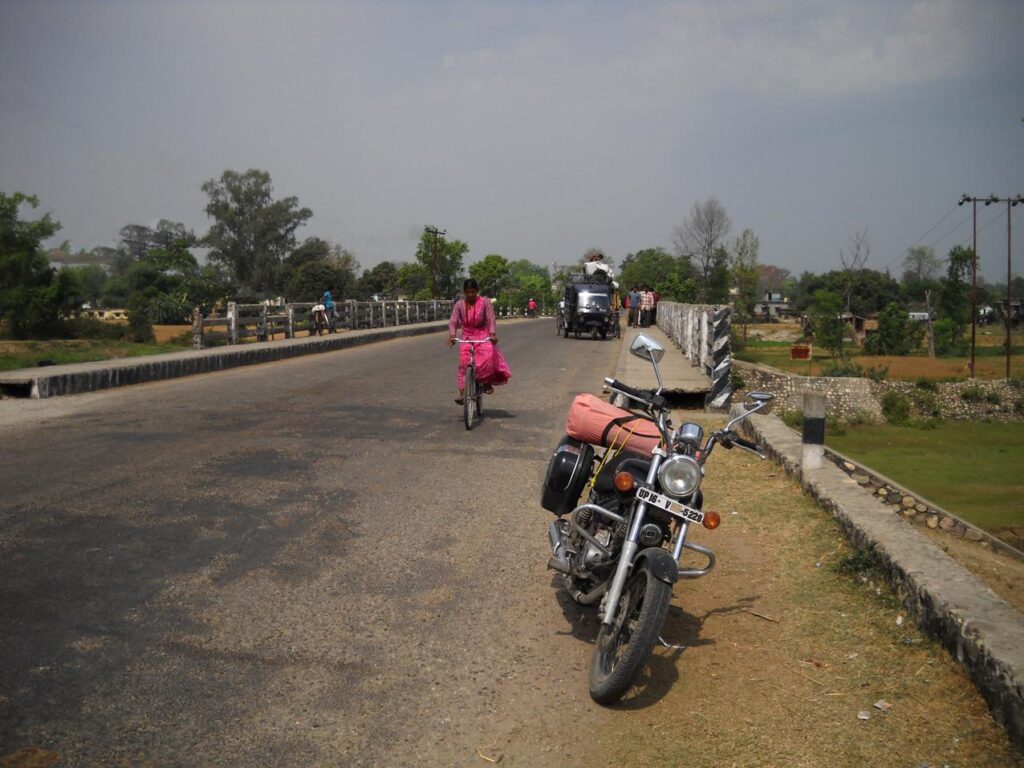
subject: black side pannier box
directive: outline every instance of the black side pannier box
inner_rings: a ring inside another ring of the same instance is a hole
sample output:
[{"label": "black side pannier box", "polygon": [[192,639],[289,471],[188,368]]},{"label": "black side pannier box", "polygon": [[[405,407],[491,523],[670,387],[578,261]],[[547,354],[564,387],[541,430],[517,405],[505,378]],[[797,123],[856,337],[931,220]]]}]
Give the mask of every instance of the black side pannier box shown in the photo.
[{"label": "black side pannier box", "polygon": [[593,446],[565,436],[557,446],[550,460],[542,491],[541,504],[547,510],[560,516],[572,511],[576,506],[590,475],[594,458]]}]

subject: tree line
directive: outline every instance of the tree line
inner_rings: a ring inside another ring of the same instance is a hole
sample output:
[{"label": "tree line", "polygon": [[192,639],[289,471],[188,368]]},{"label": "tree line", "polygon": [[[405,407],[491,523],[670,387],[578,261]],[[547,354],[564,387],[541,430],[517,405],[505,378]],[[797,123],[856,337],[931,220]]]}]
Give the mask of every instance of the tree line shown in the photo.
[{"label": "tree line", "polygon": [[[269,172],[253,169],[243,172],[227,170],[202,185],[210,228],[200,236],[179,222],[160,219],[154,227],[130,223],[119,229],[117,246],[72,252],[67,243],[57,251],[66,266],[55,268],[42,245],[61,228],[50,215],[22,221],[18,210],[39,205],[37,199],[20,193],[0,194],[0,314],[8,333],[17,337],[45,337],[69,332],[68,321],[83,307],[128,307],[130,337],[143,341],[151,336],[150,324],[183,322],[197,305],[205,311],[231,297],[242,302],[284,296],[290,301],[315,301],[329,288],[337,299],[452,298],[467,273],[500,305],[522,309],[531,297],[543,306],[557,302],[557,290],[578,265],[554,273],[526,259],[510,260],[493,252],[465,268],[469,244],[425,226],[410,261],[385,261],[363,270],[354,254],[342,245],[315,236],[299,241],[297,233],[313,215],[295,196],[276,198]],[[649,286],[664,298],[688,303],[733,304],[738,323],[749,323],[765,293],[782,294],[811,319],[820,342],[842,355],[844,314],[878,316],[882,327],[872,342],[880,353],[897,354],[920,343],[919,324],[908,323],[908,309],[920,309],[935,317],[928,342],[940,355],[957,351],[970,318],[969,285],[971,251],[957,245],[944,260],[922,245],[904,254],[901,279],[866,266],[872,249],[867,230],[855,233],[838,255],[838,268],[818,274],[808,271],[795,278],[786,268],[759,262],[760,240],[749,227],[732,237],[733,223],[721,201],[711,198],[695,202],[673,234],[670,248],[658,245],[626,253],[619,266],[618,279],[622,287]],[[983,304],[1006,287],[981,284],[978,299]],[[207,249],[204,263],[192,251]],[[585,251],[580,264],[598,250]]]}]

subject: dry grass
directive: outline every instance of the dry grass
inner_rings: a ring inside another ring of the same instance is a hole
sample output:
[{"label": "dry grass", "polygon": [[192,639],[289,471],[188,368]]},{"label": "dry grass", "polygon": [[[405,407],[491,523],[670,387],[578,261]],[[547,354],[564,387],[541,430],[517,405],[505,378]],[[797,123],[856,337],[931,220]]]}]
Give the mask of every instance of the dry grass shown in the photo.
[{"label": "dry grass", "polygon": [[[907,620],[894,596],[874,573],[851,574],[836,567],[851,554],[836,525],[772,464],[722,450],[711,459],[706,489],[708,507],[722,512],[722,528],[698,537],[719,553],[719,568],[703,580],[678,584],[665,638],[689,646],[682,654],[656,649],[648,685],[622,707],[629,711],[610,732],[605,748],[625,764],[661,766],[817,766],[828,765],[915,766],[923,763],[980,766],[1014,766],[1022,763],[964,671],[943,649],[924,636]],[[893,706],[887,713],[873,707],[882,698]],[[870,712],[869,721],[857,719],[860,711]],[[770,622],[750,610],[778,620]]]}]

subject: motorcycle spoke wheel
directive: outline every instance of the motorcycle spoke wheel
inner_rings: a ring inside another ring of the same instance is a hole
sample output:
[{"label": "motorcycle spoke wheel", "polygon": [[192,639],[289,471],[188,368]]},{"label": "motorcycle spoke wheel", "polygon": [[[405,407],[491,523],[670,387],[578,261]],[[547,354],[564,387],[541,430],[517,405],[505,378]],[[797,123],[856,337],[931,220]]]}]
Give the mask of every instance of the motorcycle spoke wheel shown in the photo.
[{"label": "motorcycle spoke wheel", "polygon": [[645,561],[628,580],[620,600],[616,618],[611,626],[602,625],[595,644],[590,673],[590,695],[595,702],[606,705],[614,703],[627,693],[638,677],[661,631],[671,597],[672,587],[652,575]]}]

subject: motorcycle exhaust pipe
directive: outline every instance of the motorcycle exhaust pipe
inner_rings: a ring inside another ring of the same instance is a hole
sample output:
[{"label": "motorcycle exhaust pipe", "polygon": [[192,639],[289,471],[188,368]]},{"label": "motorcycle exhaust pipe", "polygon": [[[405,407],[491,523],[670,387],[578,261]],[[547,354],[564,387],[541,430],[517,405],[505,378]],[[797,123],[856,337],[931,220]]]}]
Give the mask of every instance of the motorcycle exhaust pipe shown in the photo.
[{"label": "motorcycle exhaust pipe", "polygon": [[548,531],[549,533],[549,542],[552,549],[553,555],[548,564],[548,568],[564,574],[571,574],[571,568],[566,553],[566,544],[563,531],[561,527],[561,520],[555,520],[550,523]]}]

